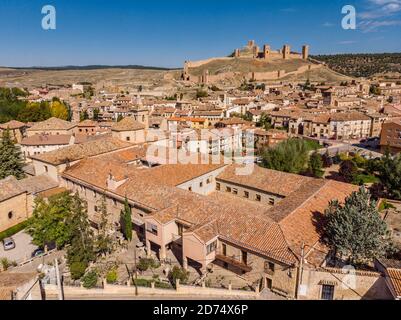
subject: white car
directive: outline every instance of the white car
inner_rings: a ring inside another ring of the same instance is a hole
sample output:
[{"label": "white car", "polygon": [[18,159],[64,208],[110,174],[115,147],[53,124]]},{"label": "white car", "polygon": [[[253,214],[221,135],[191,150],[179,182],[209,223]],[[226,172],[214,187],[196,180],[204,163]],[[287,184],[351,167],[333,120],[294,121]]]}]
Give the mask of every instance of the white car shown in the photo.
[{"label": "white car", "polygon": [[3,246],[5,251],[8,251],[14,249],[16,246],[13,238],[9,237],[11,238],[5,238],[3,241]]}]

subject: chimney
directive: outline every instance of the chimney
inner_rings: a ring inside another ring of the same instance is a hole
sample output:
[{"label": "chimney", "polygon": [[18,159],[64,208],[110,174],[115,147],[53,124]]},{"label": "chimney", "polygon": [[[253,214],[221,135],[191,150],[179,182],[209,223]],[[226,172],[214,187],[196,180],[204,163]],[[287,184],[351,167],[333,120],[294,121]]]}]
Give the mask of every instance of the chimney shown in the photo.
[{"label": "chimney", "polygon": [[110,170],[106,183],[107,189],[114,191],[120,186],[126,182],[128,178],[127,176],[122,180],[118,181],[116,180],[111,171]]}]

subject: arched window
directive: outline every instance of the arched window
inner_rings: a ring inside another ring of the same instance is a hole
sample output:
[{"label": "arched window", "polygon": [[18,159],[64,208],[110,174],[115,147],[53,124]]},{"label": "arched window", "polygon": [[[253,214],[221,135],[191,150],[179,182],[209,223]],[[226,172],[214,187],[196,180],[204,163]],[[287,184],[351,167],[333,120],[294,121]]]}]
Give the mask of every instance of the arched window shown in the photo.
[{"label": "arched window", "polygon": [[13,218],[13,213],[11,210],[8,214],[8,218],[11,219]]}]

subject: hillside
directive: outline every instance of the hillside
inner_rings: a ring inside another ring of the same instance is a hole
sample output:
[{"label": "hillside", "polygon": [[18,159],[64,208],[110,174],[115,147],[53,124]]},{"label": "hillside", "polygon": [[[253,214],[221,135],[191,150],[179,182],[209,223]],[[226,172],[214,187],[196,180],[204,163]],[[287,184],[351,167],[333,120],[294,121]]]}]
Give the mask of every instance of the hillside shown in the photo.
[{"label": "hillside", "polygon": [[319,55],[312,57],[315,59],[326,63],[329,68],[343,74],[353,77],[367,77],[365,78],[376,77],[401,78],[401,53],[384,53],[382,54],[349,54],[327,55]]},{"label": "hillside", "polygon": [[[295,59],[284,60],[280,58],[272,58],[268,60],[248,58],[222,59],[217,58],[210,61],[199,66],[189,68],[189,73],[195,77],[200,76],[208,69],[210,76],[218,76],[227,73],[235,73],[232,79],[226,78],[218,82],[221,84],[236,84],[242,81],[243,78],[253,72],[258,73],[263,73],[276,72],[283,69],[287,75],[283,76],[281,80],[301,81],[309,79],[312,81],[323,82],[333,82],[349,80],[350,78],[341,74],[337,73],[322,65],[321,68],[313,69],[317,65],[309,60]],[[306,69],[311,66],[313,70],[296,71],[301,68]]]}]

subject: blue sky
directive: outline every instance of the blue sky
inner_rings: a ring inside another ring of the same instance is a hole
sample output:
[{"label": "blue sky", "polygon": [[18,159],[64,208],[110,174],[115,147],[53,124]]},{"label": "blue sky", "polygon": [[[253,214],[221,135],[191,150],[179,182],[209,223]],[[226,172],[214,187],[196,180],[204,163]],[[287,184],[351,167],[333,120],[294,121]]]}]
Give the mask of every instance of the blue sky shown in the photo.
[{"label": "blue sky", "polygon": [[[251,0],[141,0],[0,0],[0,66],[50,66],[103,64],[116,65],[135,64],[170,67],[181,67],[184,60],[193,60],[229,54],[233,49],[244,45],[249,38],[261,45],[267,43],[276,49],[289,42],[295,51],[305,43],[311,44],[311,54],[327,53],[370,52],[401,52],[401,0]],[[357,30],[345,30],[341,29],[342,7],[348,4],[354,5],[357,11]],[[45,31],[41,27],[42,7],[49,4],[54,5],[57,11],[57,29]]]}]

